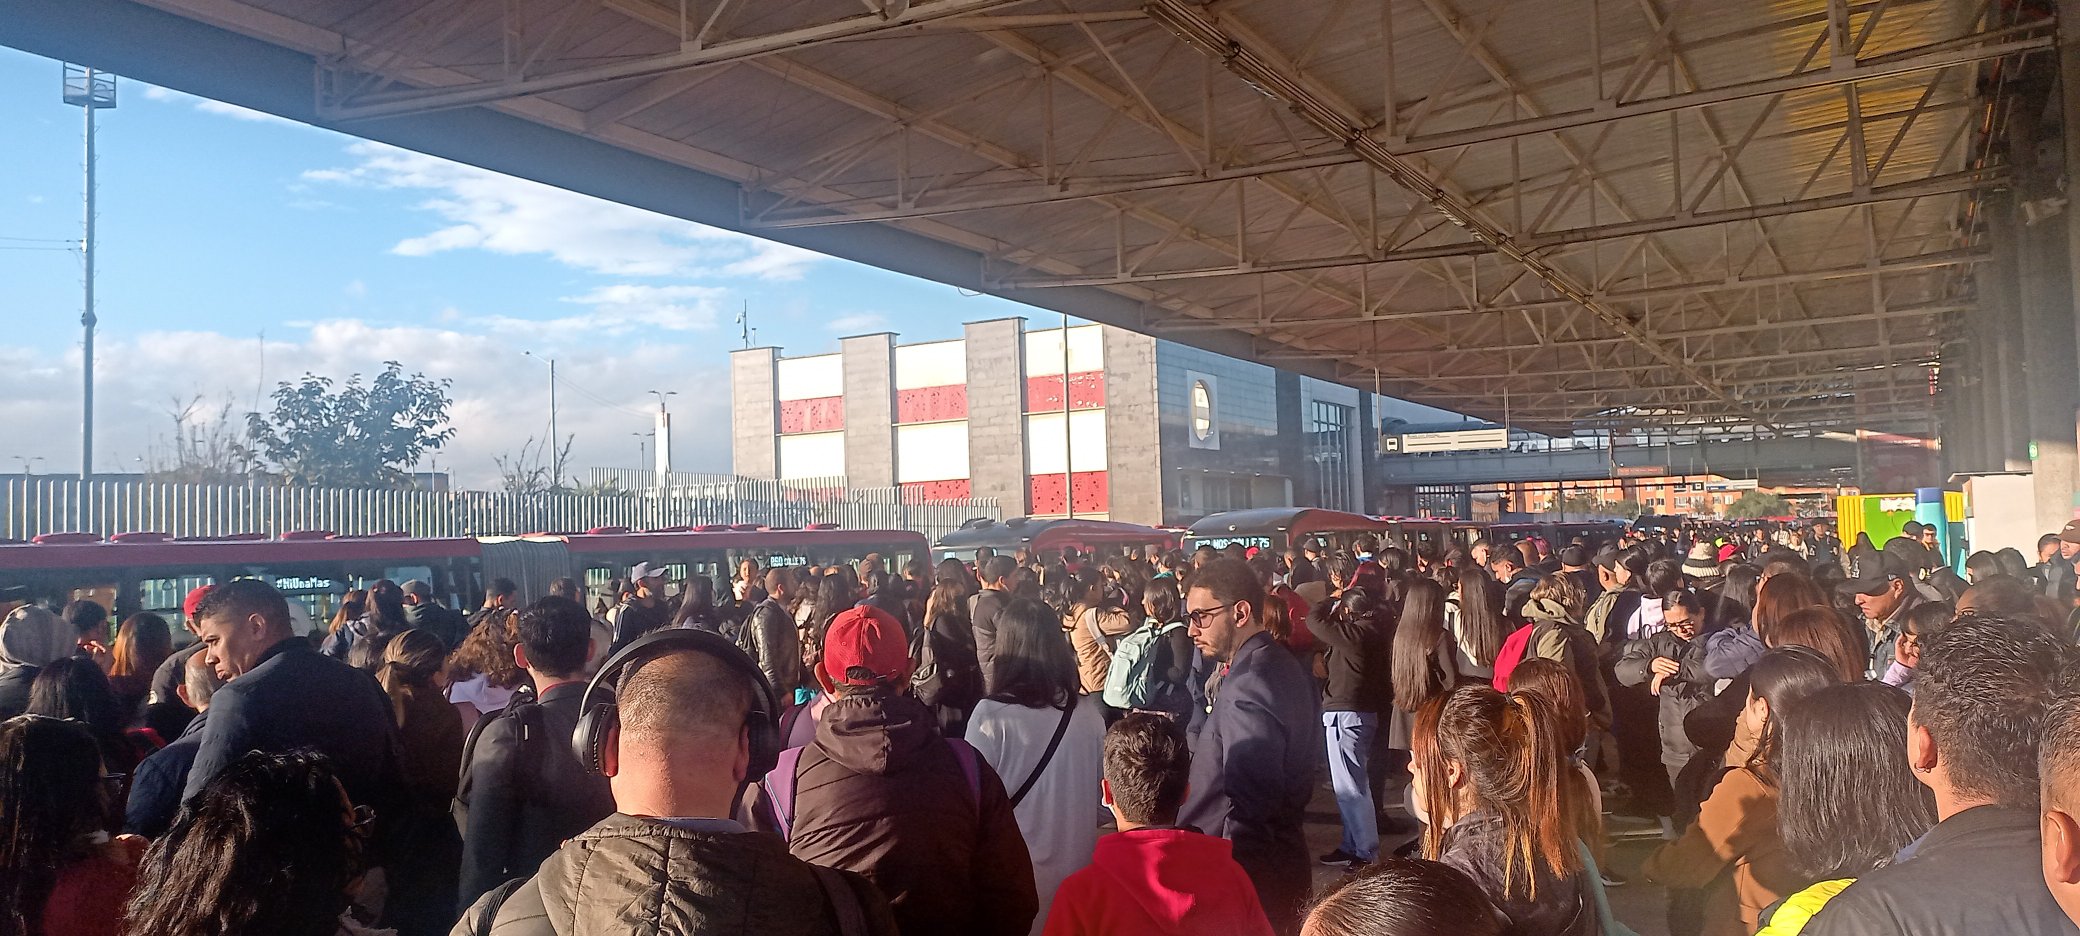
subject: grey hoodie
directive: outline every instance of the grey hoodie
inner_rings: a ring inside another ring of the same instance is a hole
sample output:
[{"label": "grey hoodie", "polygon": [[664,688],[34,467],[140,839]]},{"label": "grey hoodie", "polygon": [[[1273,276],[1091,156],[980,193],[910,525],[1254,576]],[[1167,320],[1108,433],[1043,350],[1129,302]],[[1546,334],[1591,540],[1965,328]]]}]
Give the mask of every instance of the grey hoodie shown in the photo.
[{"label": "grey hoodie", "polygon": [[0,624],[0,718],[14,717],[26,709],[30,688],[37,673],[42,667],[71,653],[76,645],[72,629],[57,615],[43,608],[31,605],[15,609]]}]

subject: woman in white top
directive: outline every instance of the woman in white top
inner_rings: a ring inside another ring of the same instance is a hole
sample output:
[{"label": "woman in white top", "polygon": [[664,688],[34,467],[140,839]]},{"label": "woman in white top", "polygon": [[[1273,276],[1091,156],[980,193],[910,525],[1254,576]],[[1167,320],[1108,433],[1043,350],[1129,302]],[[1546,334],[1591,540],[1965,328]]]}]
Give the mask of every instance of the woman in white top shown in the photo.
[{"label": "woman in white top", "polygon": [[1014,797],[1031,782],[1022,799],[1014,799],[1014,813],[1031,855],[1041,912],[1032,923],[1031,933],[1040,934],[1055,892],[1065,878],[1090,863],[1098,835],[1095,806],[1100,800],[1104,722],[1097,698],[1078,694],[1077,664],[1061,631],[1060,619],[1048,606],[1026,598],[1010,602],[998,619],[993,673],[995,693],[976,704],[965,737],[991,765]]},{"label": "woman in white top", "polygon": [[1467,568],[1460,571],[1455,592],[1446,609],[1446,623],[1453,636],[1459,653],[1455,668],[1460,677],[1492,678],[1494,662],[1510,631],[1503,614],[1498,590],[1488,573],[1478,568]]},{"label": "woman in white top", "polygon": [[514,612],[503,612],[483,616],[450,657],[447,666],[449,679],[448,700],[456,706],[464,726],[474,726],[482,716],[501,711],[509,702],[516,688],[528,682],[528,674],[517,666],[513,652],[516,636],[513,631]]}]

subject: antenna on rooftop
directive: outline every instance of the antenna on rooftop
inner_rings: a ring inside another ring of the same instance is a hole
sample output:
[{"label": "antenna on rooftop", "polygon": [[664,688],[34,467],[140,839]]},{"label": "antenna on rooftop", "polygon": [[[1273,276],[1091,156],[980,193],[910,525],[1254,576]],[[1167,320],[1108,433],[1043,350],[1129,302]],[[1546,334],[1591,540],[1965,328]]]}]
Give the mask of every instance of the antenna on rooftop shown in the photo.
[{"label": "antenna on rooftop", "polygon": [[746,300],[736,321],[739,325],[744,348],[751,348],[755,330],[750,327],[748,316],[748,300]]}]

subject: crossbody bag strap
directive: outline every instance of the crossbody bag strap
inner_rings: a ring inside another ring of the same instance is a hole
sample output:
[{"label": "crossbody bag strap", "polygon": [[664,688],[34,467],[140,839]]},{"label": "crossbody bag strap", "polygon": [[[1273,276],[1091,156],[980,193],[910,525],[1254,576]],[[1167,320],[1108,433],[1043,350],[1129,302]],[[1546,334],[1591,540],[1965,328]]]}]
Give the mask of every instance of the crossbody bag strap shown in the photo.
[{"label": "crossbody bag strap", "polygon": [[1085,623],[1095,643],[1105,654],[1109,660],[1113,655],[1113,650],[1099,624],[1099,609],[1092,608],[1083,612],[1087,615]]},{"label": "crossbody bag strap", "polygon": [[869,936],[864,910],[856,893],[839,870],[813,864],[809,866],[814,873],[830,904],[837,922],[839,936]]},{"label": "crossbody bag strap", "polygon": [[1049,742],[1039,761],[1026,779],[1010,799],[1014,809],[1035,785],[1056,752],[1066,733],[1077,704],[1077,696],[1071,695],[1061,717]]}]

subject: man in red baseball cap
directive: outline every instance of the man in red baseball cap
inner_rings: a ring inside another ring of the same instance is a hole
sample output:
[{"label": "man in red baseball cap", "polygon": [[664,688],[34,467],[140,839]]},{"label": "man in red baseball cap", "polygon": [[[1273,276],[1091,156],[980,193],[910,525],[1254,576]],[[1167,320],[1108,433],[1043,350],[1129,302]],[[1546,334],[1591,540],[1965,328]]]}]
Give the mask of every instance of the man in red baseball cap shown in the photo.
[{"label": "man in red baseball cap", "polygon": [[838,695],[847,688],[869,688],[884,684],[906,692],[913,664],[909,654],[909,638],[902,624],[883,610],[869,606],[861,606],[842,612],[834,617],[825,635],[823,661],[815,675],[827,692]]},{"label": "man in red baseball cap", "polygon": [[205,584],[191,589],[182,604],[182,625],[195,639],[168,657],[153,674],[148,702],[153,705],[169,705],[184,709],[189,718],[195,713],[178,697],[176,690],[183,681],[187,659],[203,647],[199,639],[198,607],[213,586]]},{"label": "man in red baseball cap", "polygon": [[787,837],[792,855],[812,864],[856,872],[873,880],[890,900],[900,932],[1025,936],[1039,910],[1032,863],[1003,781],[970,745],[939,736],[937,714],[910,694],[910,637],[904,623],[877,607],[860,606],[838,613],[827,628],[817,679],[835,698],[821,714],[813,743],[784,753],[747,808],[753,826]]}]

